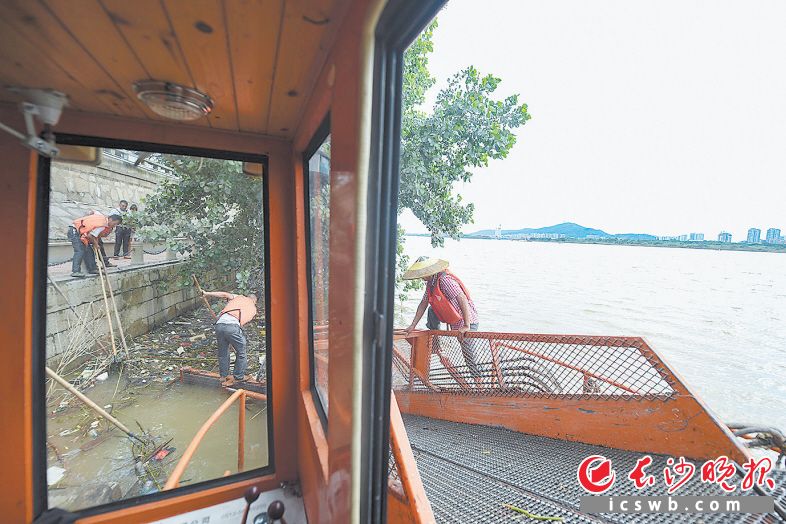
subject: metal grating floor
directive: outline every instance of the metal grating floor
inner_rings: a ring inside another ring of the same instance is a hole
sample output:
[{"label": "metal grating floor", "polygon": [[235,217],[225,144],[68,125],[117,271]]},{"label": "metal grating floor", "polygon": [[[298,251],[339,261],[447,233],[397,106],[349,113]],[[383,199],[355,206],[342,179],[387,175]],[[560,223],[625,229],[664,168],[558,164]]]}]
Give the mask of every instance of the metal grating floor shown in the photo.
[{"label": "metal grating floor", "polygon": [[[500,428],[465,424],[411,415],[403,415],[407,432],[427,494],[438,522],[451,523],[536,522],[502,507],[505,502],[537,514],[563,517],[565,522],[656,523],[772,523],[781,522],[777,515],[714,514],[612,514],[590,515],[579,512],[579,498],[585,494],[576,481],[576,471],[579,464],[588,455],[601,454],[610,459],[618,473],[618,480],[612,489],[604,495],[649,496],[667,495],[660,479],[654,486],[639,491],[624,477],[642,454],[518,433]],[[703,484],[695,474],[693,479],[680,489],[675,495],[724,495],[719,487]],[[770,474],[776,482],[775,498],[782,504],[786,502],[786,472],[781,470]],[[666,456],[652,455],[653,461],[647,471],[651,473],[662,471],[666,464]]]}]

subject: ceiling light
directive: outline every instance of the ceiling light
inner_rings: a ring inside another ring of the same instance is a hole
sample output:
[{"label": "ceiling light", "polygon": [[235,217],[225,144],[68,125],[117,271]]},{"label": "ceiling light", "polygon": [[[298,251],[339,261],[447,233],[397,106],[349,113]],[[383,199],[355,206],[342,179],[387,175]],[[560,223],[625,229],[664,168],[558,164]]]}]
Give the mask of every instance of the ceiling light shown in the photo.
[{"label": "ceiling light", "polygon": [[207,115],[212,111],[213,102],[209,96],[195,89],[169,82],[153,80],[147,80],[134,83],[134,89],[139,99],[143,101],[152,111],[161,116],[174,120],[183,121],[194,120]]}]

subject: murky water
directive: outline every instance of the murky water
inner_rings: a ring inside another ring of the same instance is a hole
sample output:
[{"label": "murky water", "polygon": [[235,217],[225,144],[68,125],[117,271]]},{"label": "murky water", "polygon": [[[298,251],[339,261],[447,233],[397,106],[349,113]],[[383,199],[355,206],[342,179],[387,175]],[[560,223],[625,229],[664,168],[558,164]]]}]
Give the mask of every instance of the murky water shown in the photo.
[{"label": "murky water", "polygon": [[[49,490],[49,506],[73,510],[107,502],[109,498],[137,496],[144,484],[140,482],[132,460],[130,441],[118,429],[107,433],[109,427],[106,421],[79,406],[75,399],[69,404],[76,407],[48,418],[49,465],[65,468],[63,479]],[[162,485],[196,432],[207,419],[229,396],[224,390],[176,383],[167,386],[155,382],[144,388],[128,388],[122,380],[116,396],[117,376],[110,376],[107,380],[86,391],[87,396],[102,406],[113,404],[112,414],[133,431],[138,430],[136,421],[162,443],[170,439],[175,451],[160,463],[151,462],[151,467],[161,468],[163,473],[158,480]],[[226,471],[237,472],[238,407],[235,403],[208,432],[182,477],[181,486],[223,476]],[[246,412],[245,470],[262,467],[268,464],[267,419],[265,403],[248,400]],[[90,427],[98,419],[97,428]]]},{"label": "murky water", "polygon": [[[421,255],[445,257],[470,290],[479,312],[481,330],[493,331],[630,336],[642,336],[687,382],[725,422],[757,422],[786,429],[786,254],[639,247],[483,240],[448,241],[443,249],[431,249],[428,237],[407,237],[406,252],[413,257]],[[403,325],[408,324],[423,293],[413,293],[402,307]]]}]

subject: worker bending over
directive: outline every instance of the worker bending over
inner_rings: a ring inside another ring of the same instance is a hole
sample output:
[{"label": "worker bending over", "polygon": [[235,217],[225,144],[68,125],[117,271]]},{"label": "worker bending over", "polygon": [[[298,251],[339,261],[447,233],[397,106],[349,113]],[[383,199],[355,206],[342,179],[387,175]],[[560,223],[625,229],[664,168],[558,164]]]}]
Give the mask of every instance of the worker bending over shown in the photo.
[{"label": "worker bending over", "polygon": [[[475,352],[476,340],[464,338],[465,332],[478,330],[478,313],[468,291],[459,278],[447,270],[448,262],[444,260],[421,257],[402,275],[404,280],[422,279],[426,284],[426,289],[412,322],[406,330],[408,333],[414,330],[428,307],[427,328],[431,330],[439,330],[441,322],[446,323],[450,329],[458,332],[457,337],[467,366],[476,383],[480,386],[481,374],[478,368]],[[439,345],[439,339],[435,339],[434,343]]]},{"label": "worker bending over", "polygon": [[[203,291],[203,296],[207,298],[215,298],[227,300],[227,304],[219,314],[215,326],[218,348],[218,357],[221,385],[227,387],[231,386],[238,381],[251,380],[250,376],[245,375],[247,367],[247,354],[246,350],[247,342],[242,327],[253,319],[257,314],[257,296],[253,294],[246,296],[217,291],[213,292]],[[230,362],[229,351],[230,344],[234,349],[236,356],[232,377],[229,373]]]},{"label": "worker bending over", "polygon": [[74,220],[67,233],[68,238],[71,242],[74,252],[72,259],[72,268],[71,277],[84,278],[81,268],[82,262],[84,261],[89,274],[98,274],[95,256],[93,252],[93,245],[99,250],[99,240],[109,234],[122,220],[121,216],[113,214],[107,217],[99,213],[95,213]]}]

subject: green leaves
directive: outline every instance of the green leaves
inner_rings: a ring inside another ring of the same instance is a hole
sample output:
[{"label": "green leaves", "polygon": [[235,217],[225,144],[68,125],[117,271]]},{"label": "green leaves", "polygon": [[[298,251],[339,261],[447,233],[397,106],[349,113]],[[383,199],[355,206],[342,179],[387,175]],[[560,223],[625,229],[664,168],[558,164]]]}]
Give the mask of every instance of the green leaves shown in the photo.
[{"label": "green leaves", "polygon": [[156,192],[144,200],[144,211],[131,215],[130,220],[137,229],[137,234],[149,242],[166,243],[169,248],[182,254],[190,254],[182,270],[181,284],[189,285],[191,273],[199,275],[216,272],[225,285],[245,294],[254,292],[263,297],[264,223],[262,189],[262,179],[244,176],[240,162],[212,159],[164,155],[156,160],[174,168],[178,178],[159,184]]},{"label": "green leaves", "polygon": [[494,100],[492,96],[502,80],[490,74],[484,76],[472,65],[449,78],[448,86],[438,93],[432,112],[428,115],[420,107],[425,100],[425,93],[436,82],[428,71],[428,56],[433,50],[432,36],[437,24],[435,20],[420,36],[405,53],[404,60],[401,161],[400,208],[409,208],[431,232],[433,246],[443,245],[445,237],[459,238],[461,226],[472,221],[474,207],[470,204],[463,204],[461,196],[453,192],[455,182],[469,182],[473,174],[470,168],[487,166],[490,160],[505,158],[517,140],[513,131],[530,119],[526,104],[518,105],[518,95],[512,95],[502,100]]}]

